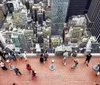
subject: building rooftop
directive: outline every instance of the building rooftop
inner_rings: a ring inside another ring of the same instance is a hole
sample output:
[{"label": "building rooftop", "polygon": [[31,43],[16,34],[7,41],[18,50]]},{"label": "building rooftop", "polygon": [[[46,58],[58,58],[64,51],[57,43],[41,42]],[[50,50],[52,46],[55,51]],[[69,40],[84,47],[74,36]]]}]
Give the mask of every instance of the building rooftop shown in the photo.
[{"label": "building rooftop", "polygon": [[[18,67],[21,72],[24,75],[18,76],[17,77],[14,71],[9,71],[11,70],[3,71],[4,70],[0,69],[0,85],[12,85],[13,82],[17,83],[17,85],[93,85],[94,81],[97,81],[100,85],[100,76],[96,77],[96,72],[92,69],[93,65],[98,64],[98,63],[100,60],[100,58],[92,58],[90,63],[88,68],[84,63],[85,58],[79,58],[79,65],[75,68],[77,69],[71,69],[72,63],[73,65],[73,60],[71,58],[67,59],[67,64],[65,67],[62,63],[62,57],[54,57],[56,58],[52,57],[48,58],[48,61],[46,63],[42,64],[39,62],[39,58],[33,57],[35,58],[28,58],[28,61],[26,62],[23,60],[20,61],[18,60],[15,62],[12,61],[11,63],[17,67]],[[26,69],[26,63],[29,63],[33,69],[37,71],[37,78],[33,80],[32,80],[31,76],[31,72],[30,74]],[[55,61],[54,66],[55,64],[55,70],[53,71],[49,70],[49,66],[51,62],[52,59],[56,60]]]}]

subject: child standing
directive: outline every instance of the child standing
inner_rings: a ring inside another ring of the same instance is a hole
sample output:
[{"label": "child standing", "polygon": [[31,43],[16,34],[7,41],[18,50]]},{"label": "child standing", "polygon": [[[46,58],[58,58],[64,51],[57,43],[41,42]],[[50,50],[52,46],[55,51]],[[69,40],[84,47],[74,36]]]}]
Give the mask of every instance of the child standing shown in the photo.
[{"label": "child standing", "polygon": [[36,78],[36,71],[32,70],[32,79]]}]

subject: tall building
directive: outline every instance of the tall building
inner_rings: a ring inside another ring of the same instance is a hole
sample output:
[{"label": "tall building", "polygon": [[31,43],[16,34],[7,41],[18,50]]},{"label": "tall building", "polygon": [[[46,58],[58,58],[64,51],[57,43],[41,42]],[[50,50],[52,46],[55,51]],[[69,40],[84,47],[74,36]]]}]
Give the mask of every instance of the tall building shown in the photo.
[{"label": "tall building", "polygon": [[63,32],[64,24],[67,12],[67,11],[69,4],[69,0],[52,0],[51,3],[51,18],[52,24],[51,22],[52,27],[51,25],[52,29],[51,30],[51,35],[61,35]]},{"label": "tall building", "polygon": [[100,0],[92,0],[89,10],[86,16],[87,22],[87,27],[90,31],[92,35],[96,37],[99,42],[100,42]]},{"label": "tall building", "polygon": [[[66,22],[67,22],[69,18],[73,15],[81,15],[87,13],[88,10],[91,2],[93,0],[70,0],[68,11],[66,18]],[[94,1],[95,1],[96,0],[94,0]]]},{"label": "tall building", "polygon": [[89,10],[86,16],[87,20],[87,27],[90,28],[92,27],[94,20],[95,22],[95,17],[96,19],[98,12],[99,14],[100,8],[100,0],[92,0],[92,2],[90,6]]}]

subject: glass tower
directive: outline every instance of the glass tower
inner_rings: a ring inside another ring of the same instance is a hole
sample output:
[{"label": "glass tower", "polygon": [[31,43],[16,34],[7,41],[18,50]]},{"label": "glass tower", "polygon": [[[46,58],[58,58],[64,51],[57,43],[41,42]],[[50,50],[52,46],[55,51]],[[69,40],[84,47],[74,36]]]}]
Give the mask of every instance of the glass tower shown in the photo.
[{"label": "glass tower", "polygon": [[52,21],[51,26],[52,30],[51,28],[51,34],[54,35],[61,35],[63,31],[64,24],[67,12],[69,3],[69,0],[52,0],[51,3],[51,19]]}]

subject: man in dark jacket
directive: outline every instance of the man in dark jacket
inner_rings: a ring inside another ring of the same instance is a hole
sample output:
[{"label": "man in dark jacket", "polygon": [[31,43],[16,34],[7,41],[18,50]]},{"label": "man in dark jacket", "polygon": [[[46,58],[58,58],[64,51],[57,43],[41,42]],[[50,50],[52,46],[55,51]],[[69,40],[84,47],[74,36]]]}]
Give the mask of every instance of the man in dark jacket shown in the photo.
[{"label": "man in dark jacket", "polygon": [[84,64],[86,64],[88,66],[89,63],[92,56],[89,52],[88,56],[87,54],[86,57]]},{"label": "man in dark jacket", "polygon": [[22,75],[22,73],[18,70],[20,69],[16,68],[14,70],[17,76],[18,74]]}]

